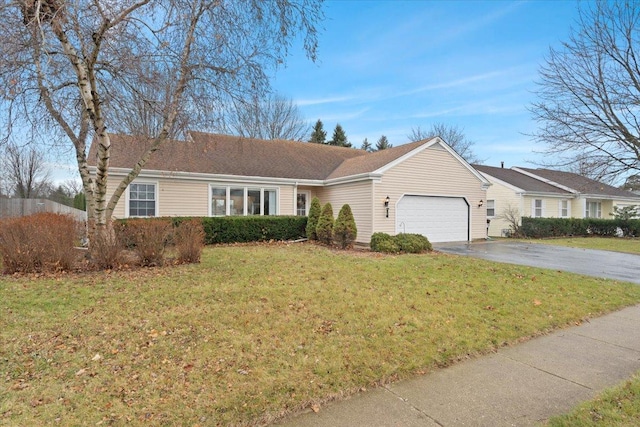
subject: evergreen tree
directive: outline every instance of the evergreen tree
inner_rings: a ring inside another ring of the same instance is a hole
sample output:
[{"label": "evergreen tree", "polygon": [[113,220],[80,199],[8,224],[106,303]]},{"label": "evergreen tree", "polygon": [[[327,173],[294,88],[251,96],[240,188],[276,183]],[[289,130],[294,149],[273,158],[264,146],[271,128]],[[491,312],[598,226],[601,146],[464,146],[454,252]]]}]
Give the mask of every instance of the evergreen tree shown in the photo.
[{"label": "evergreen tree", "polygon": [[392,147],[387,138],[385,135],[382,135],[376,144],[376,150],[382,150],[387,149]]},{"label": "evergreen tree", "polygon": [[369,143],[367,138],[365,138],[361,146],[361,149],[368,152],[372,152],[373,150],[373,146]]},{"label": "evergreen tree", "polygon": [[333,239],[342,249],[346,249],[352,245],[357,235],[357,227],[349,204],[344,204],[341,209],[336,220],[333,231]]},{"label": "evergreen tree", "polygon": [[309,240],[317,240],[316,229],[321,212],[321,205],[319,199],[316,197],[314,197],[311,202],[307,221],[306,230],[306,235]]},{"label": "evergreen tree", "polygon": [[326,144],[326,131],[324,131],[322,122],[319,118],[313,128],[309,141],[309,142],[313,143]]},{"label": "evergreen tree", "polygon": [[333,234],[334,220],[332,206],[329,202],[323,206],[317,225],[316,230],[316,234],[319,241],[326,244],[331,245],[333,238]]},{"label": "evergreen tree", "polygon": [[328,143],[330,145],[345,147],[352,147],[351,143],[349,143],[345,132],[340,124],[337,124],[334,130],[332,138]]}]

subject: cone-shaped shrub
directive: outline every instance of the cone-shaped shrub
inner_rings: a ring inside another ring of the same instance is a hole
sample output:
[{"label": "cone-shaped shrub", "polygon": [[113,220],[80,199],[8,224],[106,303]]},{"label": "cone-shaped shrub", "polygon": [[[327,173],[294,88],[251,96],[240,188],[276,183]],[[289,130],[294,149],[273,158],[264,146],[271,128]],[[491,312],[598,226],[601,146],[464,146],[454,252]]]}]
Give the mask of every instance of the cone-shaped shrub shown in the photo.
[{"label": "cone-shaped shrub", "polygon": [[349,204],[344,204],[340,210],[333,229],[333,238],[337,245],[343,249],[350,247],[354,242],[357,235],[357,227]]},{"label": "cone-shaped shrub", "polygon": [[334,221],[332,205],[328,203],[323,206],[316,229],[317,238],[320,242],[331,245],[333,238],[333,233]]},{"label": "cone-shaped shrub", "polygon": [[316,233],[316,229],[321,212],[321,205],[319,199],[316,197],[314,197],[311,202],[306,228],[306,234],[308,239],[313,240],[317,240],[318,238]]}]

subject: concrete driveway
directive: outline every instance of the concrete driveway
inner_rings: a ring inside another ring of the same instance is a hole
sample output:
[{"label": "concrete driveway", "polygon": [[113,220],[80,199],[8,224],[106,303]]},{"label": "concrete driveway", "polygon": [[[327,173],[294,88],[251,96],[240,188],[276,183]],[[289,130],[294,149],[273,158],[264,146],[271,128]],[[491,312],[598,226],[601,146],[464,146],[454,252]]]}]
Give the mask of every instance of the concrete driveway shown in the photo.
[{"label": "concrete driveway", "polygon": [[500,262],[559,270],[640,284],[640,255],[597,250],[570,248],[550,245],[503,241],[485,241],[487,242],[461,243],[444,243],[434,244],[434,249],[441,252],[475,257]]}]

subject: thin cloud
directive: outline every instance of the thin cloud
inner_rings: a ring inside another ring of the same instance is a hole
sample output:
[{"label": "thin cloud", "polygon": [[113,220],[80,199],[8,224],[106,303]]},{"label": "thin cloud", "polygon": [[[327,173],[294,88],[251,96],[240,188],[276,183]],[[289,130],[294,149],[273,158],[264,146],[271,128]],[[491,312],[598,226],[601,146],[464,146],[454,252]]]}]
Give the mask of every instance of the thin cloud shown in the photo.
[{"label": "thin cloud", "polygon": [[309,106],[326,104],[344,102],[350,101],[355,98],[351,96],[342,96],[340,97],[331,97],[311,99],[307,99],[297,100],[296,103],[299,106]]}]

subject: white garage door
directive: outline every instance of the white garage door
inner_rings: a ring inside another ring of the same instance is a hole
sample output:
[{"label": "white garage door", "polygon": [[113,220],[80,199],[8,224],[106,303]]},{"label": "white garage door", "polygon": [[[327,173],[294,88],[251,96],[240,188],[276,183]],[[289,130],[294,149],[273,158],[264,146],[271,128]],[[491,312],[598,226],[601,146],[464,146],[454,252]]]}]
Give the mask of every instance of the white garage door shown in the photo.
[{"label": "white garage door", "polygon": [[432,242],[469,241],[469,207],[463,198],[450,197],[404,196],[397,204],[396,229],[397,234],[403,232],[421,234],[425,236]]}]

